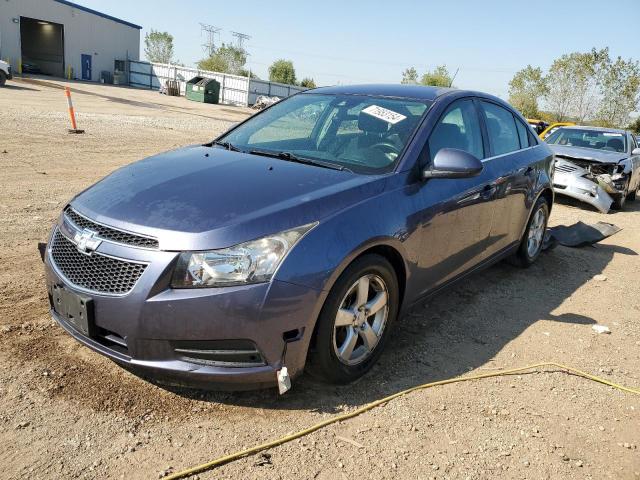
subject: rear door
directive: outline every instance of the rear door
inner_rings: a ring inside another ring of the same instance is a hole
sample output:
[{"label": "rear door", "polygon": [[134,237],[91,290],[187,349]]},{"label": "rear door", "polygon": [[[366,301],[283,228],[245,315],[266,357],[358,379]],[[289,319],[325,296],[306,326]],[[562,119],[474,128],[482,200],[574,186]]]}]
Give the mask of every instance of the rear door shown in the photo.
[{"label": "rear door", "polygon": [[534,184],[535,172],[531,165],[533,156],[529,144],[529,129],[511,111],[496,103],[484,99],[479,102],[489,142],[490,155],[484,162],[485,167],[496,180],[496,194],[494,204],[494,216],[490,234],[491,241],[485,254],[487,257],[497,253],[520,240],[521,228],[525,221],[528,213],[526,203],[528,194]]},{"label": "rear door", "polygon": [[[480,262],[491,240],[489,236],[493,215],[494,179],[491,172],[485,169],[478,176],[464,179],[430,179],[422,184],[416,198],[422,207],[420,211],[422,230],[420,236],[421,248],[419,261],[421,278],[419,283],[423,286],[423,293],[442,285]],[[443,113],[429,137],[423,155],[425,168],[430,163],[441,148],[454,148],[466,151],[481,159],[485,158],[485,148],[478,109],[473,99],[465,98],[453,102]]]}]

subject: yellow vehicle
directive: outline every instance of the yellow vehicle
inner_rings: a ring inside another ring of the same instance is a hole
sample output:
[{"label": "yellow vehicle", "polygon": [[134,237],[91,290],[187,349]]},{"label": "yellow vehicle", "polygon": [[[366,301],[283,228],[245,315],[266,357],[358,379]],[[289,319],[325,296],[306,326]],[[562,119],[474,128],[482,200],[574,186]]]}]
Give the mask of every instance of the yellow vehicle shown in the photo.
[{"label": "yellow vehicle", "polygon": [[528,123],[539,136],[549,125],[548,123],[542,120],[538,119],[529,119],[528,117],[527,121]]},{"label": "yellow vehicle", "polygon": [[557,122],[550,125],[544,130],[540,133],[539,132],[539,137],[544,141],[545,137],[549,135],[559,128],[561,127],[568,126],[573,126],[577,124],[573,122]]}]

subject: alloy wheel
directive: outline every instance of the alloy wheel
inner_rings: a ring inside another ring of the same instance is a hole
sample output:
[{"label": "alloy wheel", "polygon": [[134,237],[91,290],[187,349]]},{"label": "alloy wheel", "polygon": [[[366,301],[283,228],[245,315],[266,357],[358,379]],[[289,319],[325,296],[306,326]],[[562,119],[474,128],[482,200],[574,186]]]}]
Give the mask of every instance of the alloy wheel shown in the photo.
[{"label": "alloy wheel", "polygon": [[529,228],[527,243],[527,253],[531,259],[535,257],[541,248],[543,242],[546,224],[546,215],[543,208],[539,208],[535,213],[530,225]]},{"label": "alloy wheel", "polygon": [[389,313],[388,301],[389,297],[387,286],[382,278],[374,274],[368,274],[359,278],[349,289],[343,298],[337,311],[334,324],[333,343],[335,354],[342,363],[349,365],[355,365],[363,362],[370,356],[382,337]]}]

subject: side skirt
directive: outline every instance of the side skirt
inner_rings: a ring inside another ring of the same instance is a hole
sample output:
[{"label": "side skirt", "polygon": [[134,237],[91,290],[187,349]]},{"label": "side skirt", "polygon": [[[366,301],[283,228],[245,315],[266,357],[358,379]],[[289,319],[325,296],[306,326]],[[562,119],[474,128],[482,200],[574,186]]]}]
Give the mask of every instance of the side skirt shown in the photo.
[{"label": "side skirt", "polygon": [[422,295],[405,307],[403,307],[398,317],[402,317],[406,313],[415,305],[423,301],[434,297],[438,295],[460,281],[472,275],[493,265],[515,253],[520,245],[520,241],[513,243],[479,263],[473,267],[434,289]]}]

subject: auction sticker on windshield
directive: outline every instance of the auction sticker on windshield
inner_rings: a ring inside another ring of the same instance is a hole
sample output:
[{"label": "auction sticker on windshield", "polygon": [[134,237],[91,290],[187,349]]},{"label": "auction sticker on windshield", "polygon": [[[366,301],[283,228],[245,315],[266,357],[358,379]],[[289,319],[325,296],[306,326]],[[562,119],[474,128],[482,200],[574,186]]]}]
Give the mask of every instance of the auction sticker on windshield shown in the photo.
[{"label": "auction sticker on windshield", "polygon": [[406,116],[385,108],[375,105],[371,105],[361,110],[366,113],[381,120],[385,121],[391,124],[395,124],[405,119]]}]

